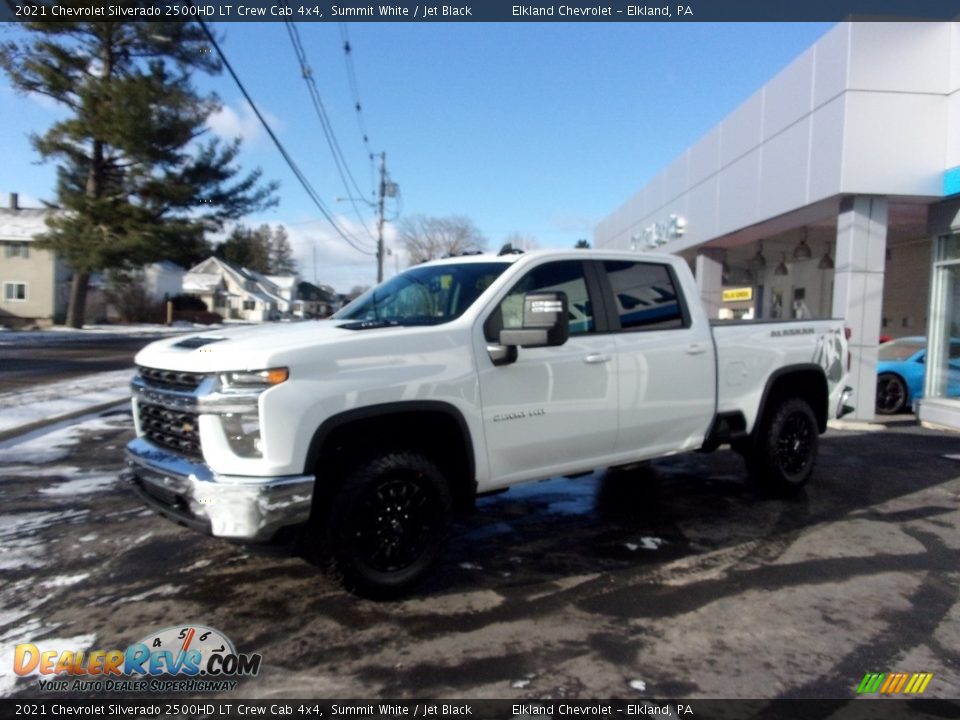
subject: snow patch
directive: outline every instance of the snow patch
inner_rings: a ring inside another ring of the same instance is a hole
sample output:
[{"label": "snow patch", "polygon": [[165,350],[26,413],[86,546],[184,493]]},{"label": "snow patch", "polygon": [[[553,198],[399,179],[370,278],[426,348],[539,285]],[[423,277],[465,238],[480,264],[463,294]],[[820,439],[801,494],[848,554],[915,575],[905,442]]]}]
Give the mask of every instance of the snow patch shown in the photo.
[{"label": "snow patch", "polygon": [[180,591],[181,588],[170,584],[165,584],[151,589],[137,595],[119,598],[116,602],[123,604],[144,600],[148,598],[159,597],[163,597],[173,595]]},{"label": "snow patch", "polygon": [[75,575],[63,575],[52,578],[41,583],[41,587],[50,589],[55,588],[68,587],[83,581],[90,576],[90,573],[82,573]]},{"label": "snow patch", "polygon": [[97,492],[114,484],[118,477],[116,473],[102,474],[96,473],[69,480],[41,490],[42,494],[53,496],[68,496],[72,497],[78,495]]}]

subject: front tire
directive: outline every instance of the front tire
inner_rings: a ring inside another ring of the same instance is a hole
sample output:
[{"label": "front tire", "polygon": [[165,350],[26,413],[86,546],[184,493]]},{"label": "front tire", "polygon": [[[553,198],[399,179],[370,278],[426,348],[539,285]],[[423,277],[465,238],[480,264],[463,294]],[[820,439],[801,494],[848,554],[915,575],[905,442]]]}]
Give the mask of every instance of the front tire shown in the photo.
[{"label": "front tire", "polygon": [[425,576],[442,551],[448,537],[453,517],[452,501],[447,482],[435,465],[422,455],[410,452],[394,452],[359,464],[349,475],[332,500],[327,517],[327,543],[337,571],[347,588],[367,597],[390,598],[404,594]]},{"label": "front tire", "polygon": [[892,373],[883,373],[878,376],[876,390],[876,410],[877,414],[892,415],[901,412],[907,404],[907,388],[902,378]]},{"label": "front tire", "polygon": [[808,403],[798,398],[787,398],[765,415],[746,457],[748,475],[752,485],[765,494],[783,496],[796,493],[806,485],[812,475],[816,462],[819,443],[819,430],[815,416]]}]

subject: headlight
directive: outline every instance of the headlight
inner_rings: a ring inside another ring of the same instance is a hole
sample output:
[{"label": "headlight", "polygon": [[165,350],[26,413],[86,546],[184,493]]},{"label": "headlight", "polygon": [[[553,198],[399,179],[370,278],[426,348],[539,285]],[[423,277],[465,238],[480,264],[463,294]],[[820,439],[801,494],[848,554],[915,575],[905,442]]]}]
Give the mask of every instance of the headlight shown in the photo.
[{"label": "headlight", "polygon": [[222,386],[226,389],[265,389],[285,382],[289,377],[289,372],[287,368],[272,368],[258,371],[233,371],[221,373],[220,378]]},{"label": "headlight", "polygon": [[220,373],[220,383],[223,391],[207,405],[209,409],[216,408],[225,434],[233,452],[240,457],[254,458],[262,457],[262,445],[259,415],[257,411],[258,396],[267,389],[285,382],[289,377],[288,368],[271,368],[257,371],[231,371]]}]

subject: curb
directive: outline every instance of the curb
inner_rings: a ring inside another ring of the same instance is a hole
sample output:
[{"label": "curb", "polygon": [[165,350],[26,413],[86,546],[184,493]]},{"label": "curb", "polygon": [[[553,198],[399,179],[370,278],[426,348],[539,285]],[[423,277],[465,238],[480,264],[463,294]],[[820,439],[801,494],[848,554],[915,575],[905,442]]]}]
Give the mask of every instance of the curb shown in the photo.
[{"label": "curb", "polygon": [[33,432],[50,426],[87,415],[97,414],[107,410],[129,404],[130,400],[128,398],[98,404],[67,413],[26,424],[0,432],[0,442]]},{"label": "curb", "polygon": [[874,432],[886,430],[887,426],[883,424],[861,421],[832,420],[828,422],[828,427],[835,430],[854,431],[859,431]]}]

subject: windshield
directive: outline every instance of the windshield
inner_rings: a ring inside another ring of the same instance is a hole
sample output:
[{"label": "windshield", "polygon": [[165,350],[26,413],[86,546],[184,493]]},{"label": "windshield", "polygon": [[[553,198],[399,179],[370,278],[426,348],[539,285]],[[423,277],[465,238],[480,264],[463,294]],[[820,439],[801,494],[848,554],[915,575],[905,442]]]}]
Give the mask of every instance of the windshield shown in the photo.
[{"label": "windshield", "polygon": [[924,348],[924,343],[915,341],[904,341],[897,340],[880,345],[878,351],[878,359],[881,361],[903,361],[908,359],[916,353]]},{"label": "windshield", "polygon": [[333,316],[334,320],[353,320],[362,322],[367,326],[390,325],[429,325],[445,323],[458,318],[507,267],[507,262],[438,265],[412,268],[389,280],[365,294]]}]

